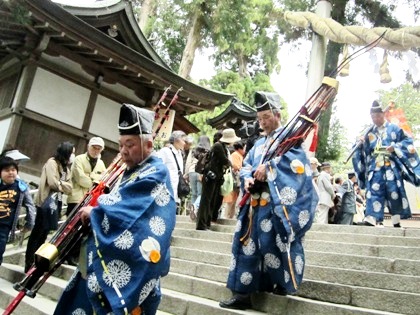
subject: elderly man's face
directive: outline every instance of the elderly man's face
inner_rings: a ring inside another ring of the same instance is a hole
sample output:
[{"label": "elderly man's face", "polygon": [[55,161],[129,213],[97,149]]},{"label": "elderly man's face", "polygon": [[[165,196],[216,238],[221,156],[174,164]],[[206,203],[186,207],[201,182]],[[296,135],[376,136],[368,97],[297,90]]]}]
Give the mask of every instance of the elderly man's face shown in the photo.
[{"label": "elderly man's face", "polygon": [[280,113],[274,113],[270,110],[264,110],[266,111],[257,112],[257,118],[260,126],[264,131],[267,135],[268,134],[276,129],[280,126]]},{"label": "elderly man's face", "polygon": [[90,157],[95,159],[99,157],[103,149],[101,146],[97,145],[91,145],[89,146],[88,147],[88,154]]},{"label": "elderly man's face", "polygon": [[121,135],[119,141],[119,146],[120,152],[123,162],[125,162],[128,168],[132,168],[133,167],[141,162],[149,156],[153,149],[153,145],[152,141],[150,141],[140,138],[139,135]]}]

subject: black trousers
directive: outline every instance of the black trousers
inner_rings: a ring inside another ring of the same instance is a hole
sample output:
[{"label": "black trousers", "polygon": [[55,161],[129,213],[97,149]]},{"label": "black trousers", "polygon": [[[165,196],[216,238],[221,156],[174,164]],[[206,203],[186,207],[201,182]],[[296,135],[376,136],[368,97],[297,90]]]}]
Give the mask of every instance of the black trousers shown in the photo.
[{"label": "black trousers", "polygon": [[32,231],[28,240],[26,252],[25,257],[25,271],[26,273],[34,262],[34,255],[37,250],[46,240],[50,230],[44,228],[43,223],[42,211],[37,206],[37,213],[34,227]]},{"label": "black trousers", "polygon": [[223,197],[220,193],[220,189],[223,179],[224,178],[206,179],[204,176],[202,183],[202,192],[197,218],[197,222],[196,229],[200,230],[204,230],[210,227],[212,221],[216,221],[218,216],[219,210],[222,204]]}]

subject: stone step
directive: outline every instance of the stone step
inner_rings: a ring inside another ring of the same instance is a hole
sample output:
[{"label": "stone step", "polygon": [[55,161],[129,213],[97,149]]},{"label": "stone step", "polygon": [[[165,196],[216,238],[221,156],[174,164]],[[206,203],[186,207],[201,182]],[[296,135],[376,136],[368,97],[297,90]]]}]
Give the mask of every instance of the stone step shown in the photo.
[{"label": "stone step", "polygon": [[[343,253],[343,248],[346,254],[350,254],[366,256],[385,257],[397,259],[405,259],[420,260],[420,247],[399,246],[362,244],[328,241],[322,241],[306,239],[304,243],[304,248],[307,250],[336,253]],[[210,235],[219,233],[217,233],[205,232],[210,233],[207,238],[193,237],[195,238],[177,236],[173,237],[171,242],[172,246],[189,248],[201,250],[205,250],[211,252],[220,252],[229,253],[231,249],[231,242],[221,241],[215,242]],[[197,231],[199,234],[201,231]]]},{"label": "stone step", "polygon": [[[343,286],[328,283],[328,288],[324,288],[318,283],[312,283],[310,287],[317,287],[320,291],[309,299],[304,296],[279,296],[267,293],[254,295],[252,299],[254,308],[269,314],[322,314],[326,315],[345,314],[417,314],[420,310],[416,304],[420,295],[403,296],[403,303],[410,303],[403,307],[404,312],[400,312],[398,307],[394,305],[393,312],[389,312],[391,302],[385,304],[380,297],[375,296],[375,292],[371,292],[364,290],[361,294],[357,294],[357,287]],[[209,280],[197,278],[177,273],[170,272],[168,276],[162,279],[162,284],[164,288],[174,290],[187,294],[203,297],[219,301],[230,297],[230,291],[221,283]],[[333,298],[328,299],[332,301],[320,301],[319,297],[323,294],[330,294],[337,290],[339,294]],[[359,298],[353,302],[351,298],[352,293]],[[399,299],[401,295],[395,295],[394,299]],[[367,298],[364,298],[363,294],[367,294]],[[414,300],[409,300],[414,296]]]},{"label": "stone step", "polygon": [[[348,269],[314,266],[307,264],[305,268],[304,281],[322,281],[347,285],[372,288],[393,290],[403,292],[408,292],[420,294],[420,277],[416,276],[410,276],[367,271],[352,270]],[[227,266],[213,266],[209,264],[202,263],[180,259],[173,258],[171,262],[171,272],[173,272],[204,279],[226,283],[229,271]]]},{"label": "stone step", "polygon": [[[329,232],[339,234],[344,233],[348,233],[357,235],[362,234],[395,236],[420,238],[420,227],[410,227],[403,229],[386,226],[382,228],[352,225],[319,224],[314,223],[308,233],[314,232]],[[223,219],[219,219],[217,224],[212,224],[211,229],[216,231],[233,232],[236,224],[236,220]],[[195,223],[190,220],[188,216],[177,216],[177,227],[195,229]],[[403,227],[405,222],[403,219],[402,223]]]}]

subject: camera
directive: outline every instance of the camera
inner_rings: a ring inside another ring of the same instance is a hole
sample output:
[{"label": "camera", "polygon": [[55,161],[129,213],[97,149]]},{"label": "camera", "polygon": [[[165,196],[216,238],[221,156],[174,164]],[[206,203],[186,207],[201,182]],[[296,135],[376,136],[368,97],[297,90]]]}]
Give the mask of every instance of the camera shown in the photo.
[{"label": "camera", "polygon": [[209,179],[214,180],[216,178],[216,174],[212,171],[208,171],[206,175],[206,180],[211,180]]}]

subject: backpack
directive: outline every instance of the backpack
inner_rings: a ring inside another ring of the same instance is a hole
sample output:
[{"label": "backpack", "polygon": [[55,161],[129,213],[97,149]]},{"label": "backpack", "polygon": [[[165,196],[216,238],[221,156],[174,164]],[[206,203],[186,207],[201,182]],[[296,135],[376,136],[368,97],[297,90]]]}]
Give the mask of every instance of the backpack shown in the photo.
[{"label": "backpack", "polygon": [[207,165],[210,160],[210,151],[209,151],[205,150],[207,151],[197,152],[197,153],[195,157],[197,158],[197,163],[195,167],[195,172],[196,172],[200,174],[204,174],[205,166]]}]

